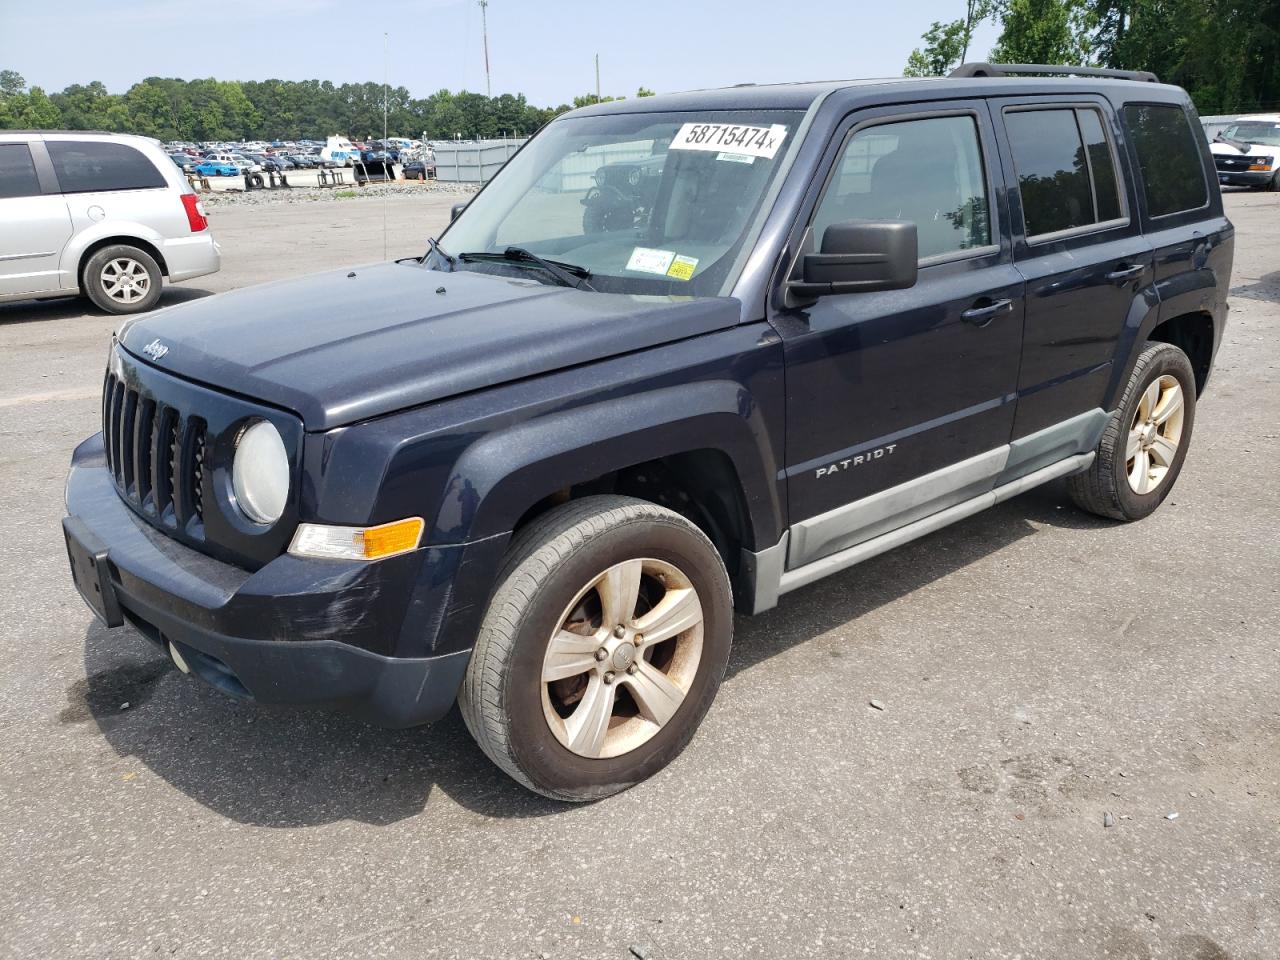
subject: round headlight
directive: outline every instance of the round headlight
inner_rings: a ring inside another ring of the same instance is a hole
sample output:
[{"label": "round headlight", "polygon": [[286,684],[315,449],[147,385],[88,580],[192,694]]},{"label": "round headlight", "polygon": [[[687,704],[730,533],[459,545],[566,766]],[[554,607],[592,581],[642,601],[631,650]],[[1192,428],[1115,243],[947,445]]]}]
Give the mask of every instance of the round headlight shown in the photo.
[{"label": "round headlight", "polygon": [[248,518],[260,524],[275,523],[283,514],[289,492],[290,468],[287,452],[277,429],[269,422],[260,420],[255,422],[242,433],[237,443],[233,464],[232,477],[233,492],[239,507]]}]

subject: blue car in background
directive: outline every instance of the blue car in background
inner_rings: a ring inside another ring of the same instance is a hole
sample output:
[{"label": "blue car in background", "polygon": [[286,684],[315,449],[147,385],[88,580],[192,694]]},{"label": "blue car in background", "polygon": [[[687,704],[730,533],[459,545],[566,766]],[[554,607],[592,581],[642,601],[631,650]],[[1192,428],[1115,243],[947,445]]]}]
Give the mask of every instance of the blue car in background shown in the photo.
[{"label": "blue car in background", "polygon": [[195,169],[202,176],[234,176],[238,175],[240,171],[233,165],[219,161],[211,160],[206,160],[198,165]]}]

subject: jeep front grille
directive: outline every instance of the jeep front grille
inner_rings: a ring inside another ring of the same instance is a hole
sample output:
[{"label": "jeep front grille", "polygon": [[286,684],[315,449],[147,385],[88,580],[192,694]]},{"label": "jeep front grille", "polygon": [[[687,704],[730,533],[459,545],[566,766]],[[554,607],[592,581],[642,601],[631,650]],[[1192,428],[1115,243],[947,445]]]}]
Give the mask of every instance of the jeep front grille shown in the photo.
[{"label": "jeep front grille", "polygon": [[203,419],[151,398],[108,371],[103,390],[103,434],[108,468],[121,495],[144,513],[170,527],[186,530],[193,520],[203,522],[204,487],[207,481],[206,424]]}]

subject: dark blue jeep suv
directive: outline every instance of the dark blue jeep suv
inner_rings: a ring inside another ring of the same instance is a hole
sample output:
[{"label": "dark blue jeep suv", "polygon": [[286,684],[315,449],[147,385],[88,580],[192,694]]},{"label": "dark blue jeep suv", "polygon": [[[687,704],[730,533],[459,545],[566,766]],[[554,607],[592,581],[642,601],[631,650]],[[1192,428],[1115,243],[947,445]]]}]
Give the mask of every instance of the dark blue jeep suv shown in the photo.
[{"label": "dark blue jeep suv", "polygon": [[168,652],[176,666],[239,698],[339,708],[392,727],[437,720],[456,702],[482,750],[521,784],[552,797],[579,801],[614,793],[660,770],[687,744],[714,697],[729,655],[734,612],[761,612],[792,590],[1061,476],[1081,508],[1121,521],[1145,518],[1168,496],[1182,465],[1225,321],[1234,229],[1224,217],[1211,156],[1186,93],[1146,75],[1059,67],[966,65],[950,78],[748,86],[596,105],[556,119],[530,140],[419,258],[256,287],[174,307],[125,325],[109,353],[101,432],[75,450],[67,491],[66,541],[77,588],[108,626],[128,624]]}]

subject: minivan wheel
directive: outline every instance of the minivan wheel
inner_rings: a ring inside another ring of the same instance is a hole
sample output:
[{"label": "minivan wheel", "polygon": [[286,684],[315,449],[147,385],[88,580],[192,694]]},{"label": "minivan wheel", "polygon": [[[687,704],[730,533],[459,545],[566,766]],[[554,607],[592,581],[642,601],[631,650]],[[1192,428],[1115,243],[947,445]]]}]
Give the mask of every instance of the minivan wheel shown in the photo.
[{"label": "minivan wheel", "polygon": [[81,278],[83,291],[98,307],[112,314],[132,314],[150,309],[160,297],[163,280],[162,272],[153,257],[141,249],[126,245],[110,245],[95,252],[85,264]]},{"label": "minivan wheel", "polygon": [[1108,424],[1096,450],[1096,459],[1088,471],[1068,478],[1068,491],[1078,506],[1101,516],[1127,521],[1140,519],[1152,513],[1170,492],[1185,459],[1194,424],[1196,397],[1195,377],[1189,359],[1176,345],[1159,342],[1149,342],[1140,354],[1118,410]]},{"label": "minivan wheel", "polygon": [[533,791],[562,801],[588,801],[617,793],[654,774],[673,760],[689,742],[716,694],[727,663],[732,637],[732,597],[727,572],[714,546],[698,528],[680,515],[651,503],[621,496],[594,496],[559,507],[530,524],[512,543],[476,644],[459,699],[463,720],[483,751],[510,776]]}]

